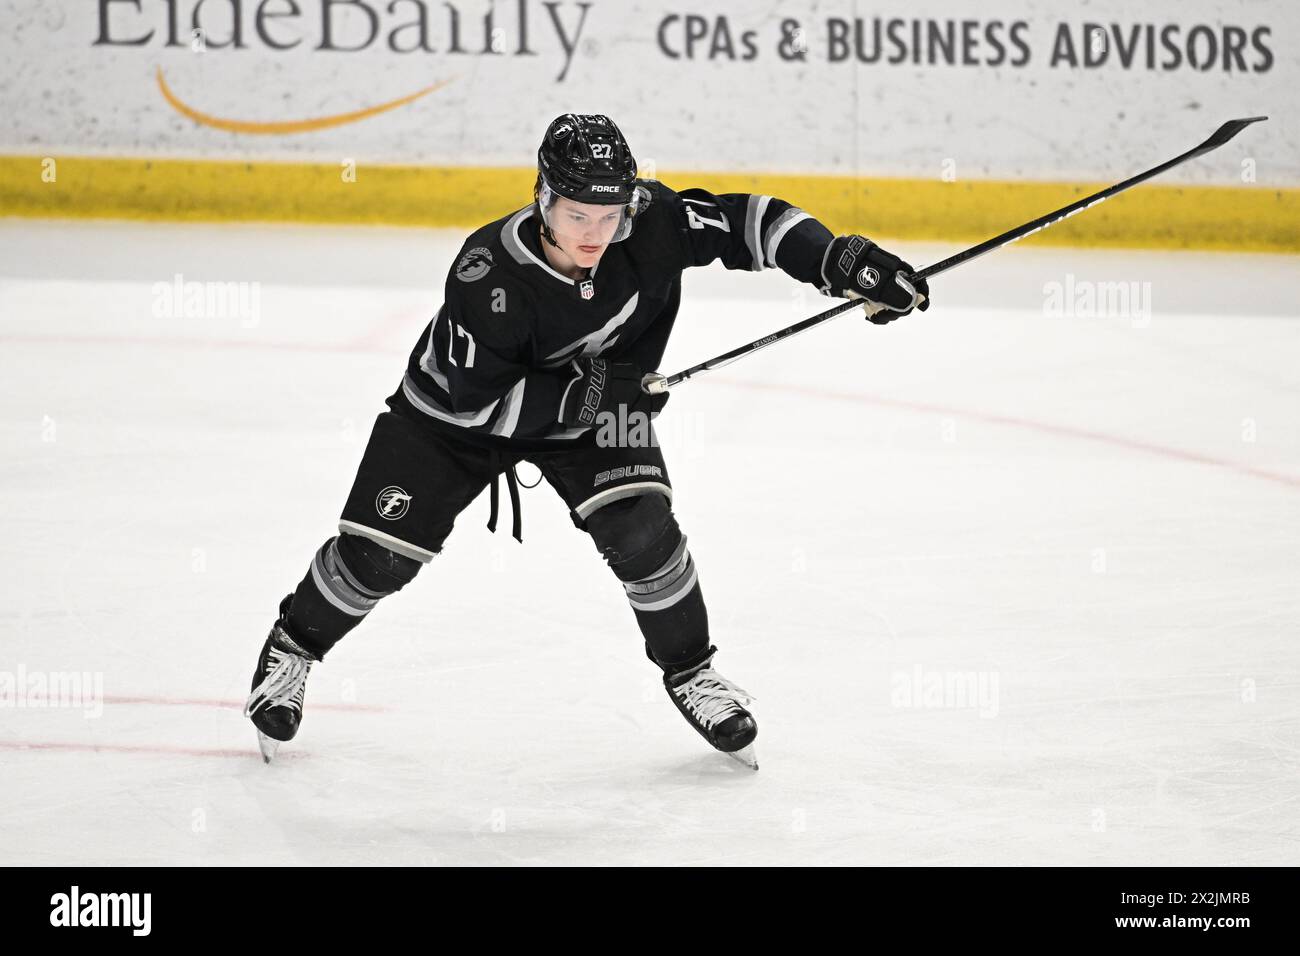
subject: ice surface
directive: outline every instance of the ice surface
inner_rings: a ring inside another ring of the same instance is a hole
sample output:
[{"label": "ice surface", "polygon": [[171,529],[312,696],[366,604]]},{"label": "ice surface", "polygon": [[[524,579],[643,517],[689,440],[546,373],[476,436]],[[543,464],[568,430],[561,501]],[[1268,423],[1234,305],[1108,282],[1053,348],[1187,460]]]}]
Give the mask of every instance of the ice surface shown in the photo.
[{"label": "ice surface", "polygon": [[[707,749],[665,698],[618,584],[546,485],[524,493],[524,545],[485,531],[486,500],[470,505],[442,555],[313,671],[303,733],[266,767],[239,707],[276,605],[332,530],[375,415],[438,298],[459,234],[420,231],[38,223],[0,222],[1,673],[87,672],[103,677],[102,716],[71,708],[0,707],[0,839],[5,862],[124,864],[506,864],[511,863],[1300,864],[1300,379],[1300,305],[1293,258],[1007,249],[934,282],[935,308],[880,329],[849,316],[681,388],[659,421],[680,518],[699,566],[723,673],[756,695],[761,771],[755,775]],[[777,274],[730,274],[720,268],[693,271],[663,372],[675,371],[830,305]],[[179,273],[187,280],[260,282],[258,319],[155,317],[156,289]],[[1150,282],[1150,316],[1059,317],[1044,313],[1048,283]],[[913,683],[971,674],[984,700],[907,701]],[[902,247],[919,264],[952,248]]]}]

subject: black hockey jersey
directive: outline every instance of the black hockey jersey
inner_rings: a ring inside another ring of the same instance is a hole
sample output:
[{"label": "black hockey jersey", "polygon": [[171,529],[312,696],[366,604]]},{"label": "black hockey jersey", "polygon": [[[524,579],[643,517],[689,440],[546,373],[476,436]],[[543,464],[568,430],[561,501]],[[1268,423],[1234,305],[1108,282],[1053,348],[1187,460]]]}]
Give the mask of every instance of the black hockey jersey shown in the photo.
[{"label": "black hockey jersey", "polygon": [[464,440],[525,449],[554,448],[581,438],[590,428],[569,429],[557,420],[563,395],[578,373],[576,358],[597,356],[635,364],[644,372],[657,370],[679,308],[682,270],[722,260],[726,268],[758,271],[776,266],[797,280],[821,286],[824,255],[833,235],[819,221],[779,198],[744,194],[715,195],[698,188],[677,192],[655,181],[643,181],[646,197],[629,238],[609,246],[587,279],[572,280],[552,268],[541,249],[540,215],[535,203],[478,230],[466,240],[446,280],[444,303],[413,349],[401,387],[387,402],[396,411],[415,415]]}]

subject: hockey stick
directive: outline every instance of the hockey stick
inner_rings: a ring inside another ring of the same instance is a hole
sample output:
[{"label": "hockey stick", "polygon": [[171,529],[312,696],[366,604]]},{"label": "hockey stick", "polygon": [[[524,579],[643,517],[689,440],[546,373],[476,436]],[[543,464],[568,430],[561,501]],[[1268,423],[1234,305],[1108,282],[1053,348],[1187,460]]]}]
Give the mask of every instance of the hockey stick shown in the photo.
[{"label": "hockey stick", "polygon": [[[998,248],[1037,232],[1183,163],[1224,145],[1250,124],[1266,120],[1264,116],[1229,120],[1198,146],[1168,161],[1112,186],[978,244],[920,270],[913,275],[917,278],[928,279]],[[714,370],[782,340],[807,330],[860,306],[873,310],[870,315],[881,309],[862,299],[854,299],[745,345],[669,376],[650,372],[642,378],[642,389],[651,394],[662,393],[699,373]]]}]

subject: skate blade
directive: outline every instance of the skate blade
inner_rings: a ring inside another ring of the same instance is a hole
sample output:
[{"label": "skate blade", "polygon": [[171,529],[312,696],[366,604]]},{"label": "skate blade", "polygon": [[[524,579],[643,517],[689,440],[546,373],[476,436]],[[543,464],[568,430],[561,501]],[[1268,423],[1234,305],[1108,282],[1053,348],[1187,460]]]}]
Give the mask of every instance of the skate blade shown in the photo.
[{"label": "skate blade", "polygon": [[265,763],[270,764],[279,747],[282,742],[271,737],[257,730],[259,747]]},{"label": "skate blade", "polygon": [[755,771],[759,769],[754,745],[750,744],[738,751],[726,753],[728,757]]}]

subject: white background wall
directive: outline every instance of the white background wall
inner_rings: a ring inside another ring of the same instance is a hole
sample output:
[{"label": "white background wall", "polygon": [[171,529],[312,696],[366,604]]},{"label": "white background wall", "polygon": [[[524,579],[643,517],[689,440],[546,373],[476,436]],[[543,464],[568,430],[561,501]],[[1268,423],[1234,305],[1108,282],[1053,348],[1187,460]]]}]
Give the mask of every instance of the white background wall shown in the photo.
[{"label": "white background wall", "polygon": [[[0,0],[0,153],[286,158],[456,165],[528,165],[544,125],[560,111],[604,111],[616,116],[641,157],[665,169],[743,170],[966,178],[1114,179],[1195,144],[1228,117],[1268,113],[1272,122],[1247,132],[1225,162],[1191,164],[1171,178],[1188,182],[1238,184],[1242,159],[1253,159],[1259,185],[1300,185],[1300,137],[1291,100],[1300,78],[1300,4],[1222,0],[1174,3],[911,0],[904,2],[646,2],[505,0],[436,2],[308,0]],[[306,134],[257,136],[204,128],[168,106],[154,81],[160,67],[177,95],[198,110],[223,117],[275,121],[350,111],[399,97],[445,79],[450,85],[414,103],[358,123]],[[957,64],[911,62],[913,20],[925,31],[951,20],[958,40]],[[888,64],[901,48],[887,40],[880,61],[857,64],[853,49],[855,17],[872,52],[875,17],[905,43],[904,63]],[[1103,63],[1089,67],[1062,57],[1060,30],[1069,32],[1076,62],[1084,57],[1091,23],[1108,32]],[[808,50],[801,61],[780,50],[798,25]],[[492,7],[500,54],[485,54],[485,13]],[[375,12],[378,28],[364,50],[321,50],[326,25],[334,46],[361,46],[373,35],[367,9]],[[229,39],[233,10],[239,10],[244,49],[217,48]],[[1224,40],[1238,30],[1245,43],[1239,62],[1224,55]],[[196,16],[208,43],[204,52],[190,50],[190,27]],[[1126,42],[1135,34],[1134,61],[1122,67],[1115,32]],[[112,41],[146,40],[138,45],[98,44],[103,9]],[[450,53],[454,8],[464,53]],[[430,53],[416,48],[422,10]],[[175,11],[177,44],[168,46],[169,11]],[[1160,40],[1164,30],[1182,62],[1166,70],[1174,55]]]}]

